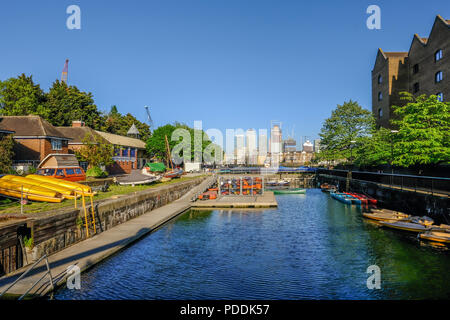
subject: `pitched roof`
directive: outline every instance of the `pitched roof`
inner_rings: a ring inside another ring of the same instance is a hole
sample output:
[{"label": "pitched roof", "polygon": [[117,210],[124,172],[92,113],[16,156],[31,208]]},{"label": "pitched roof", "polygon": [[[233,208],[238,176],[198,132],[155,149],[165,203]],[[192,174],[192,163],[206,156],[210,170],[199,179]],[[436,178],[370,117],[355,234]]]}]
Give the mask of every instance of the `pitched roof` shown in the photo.
[{"label": "pitched roof", "polygon": [[140,134],[137,128],[134,123],[133,123],[129,130],[128,129],[127,135],[132,134],[138,135]]},{"label": "pitched roof", "polygon": [[42,138],[46,137],[61,138],[69,140],[65,135],[48,122],[39,116],[33,115],[26,116],[4,116],[0,117],[0,125],[1,127],[15,132],[14,137],[37,137]]},{"label": "pitched roof", "polygon": [[105,143],[109,142],[105,139],[94,130],[92,128],[84,126],[85,127],[58,127],[56,128],[66,136],[72,139],[69,143],[70,144],[83,144],[83,141],[87,134],[89,134],[93,136],[97,136],[100,139]]},{"label": "pitched roof", "polygon": [[141,149],[145,149],[146,147],[146,143],[141,140],[133,138],[118,135],[99,131],[95,131],[110,143],[116,145],[127,147],[132,147]]}]

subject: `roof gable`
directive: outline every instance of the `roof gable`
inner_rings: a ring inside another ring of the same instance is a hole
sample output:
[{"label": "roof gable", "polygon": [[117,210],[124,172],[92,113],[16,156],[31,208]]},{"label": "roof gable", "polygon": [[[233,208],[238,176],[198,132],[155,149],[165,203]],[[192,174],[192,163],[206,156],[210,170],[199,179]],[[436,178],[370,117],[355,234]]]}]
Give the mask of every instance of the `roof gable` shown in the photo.
[{"label": "roof gable", "polygon": [[57,129],[47,121],[39,116],[31,115],[29,116],[4,116],[0,118],[0,125],[4,128],[15,132],[14,136],[19,137],[52,137],[65,139],[70,140],[66,136]]}]

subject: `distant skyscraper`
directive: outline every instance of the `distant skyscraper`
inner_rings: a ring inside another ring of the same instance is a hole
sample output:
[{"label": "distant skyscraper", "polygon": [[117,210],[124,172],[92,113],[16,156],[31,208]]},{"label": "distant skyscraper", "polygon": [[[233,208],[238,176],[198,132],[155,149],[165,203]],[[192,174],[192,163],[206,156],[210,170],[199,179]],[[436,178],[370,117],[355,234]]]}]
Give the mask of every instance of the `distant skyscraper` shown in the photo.
[{"label": "distant skyscraper", "polygon": [[281,123],[279,122],[272,122],[271,134],[270,139],[270,144],[269,146],[271,155],[272,165],[273,166],[279,166],[277,165],[281,162],[282,148],[282,138]]},{"label": "distant skyscraper", "polygon": [[246,139],[247,159],[247,164],[253,165],[257,163],[257,156],[258,152],[257,145],[257,135],[255,130],[253,129],[248,129],[246,133]]},{"label": "distant skyscraper", "polygon": [[245,140],[245,135],[243,134],[236,134],[235,139],[235,151],[236,163],[239,164],[245,164],[246,155]]},{"label": "distant skyscraper", "polygon": [[315,139],[314,142],[314,151],[315,153],[319,153],[320,151],[320,145],[321,139]]}]

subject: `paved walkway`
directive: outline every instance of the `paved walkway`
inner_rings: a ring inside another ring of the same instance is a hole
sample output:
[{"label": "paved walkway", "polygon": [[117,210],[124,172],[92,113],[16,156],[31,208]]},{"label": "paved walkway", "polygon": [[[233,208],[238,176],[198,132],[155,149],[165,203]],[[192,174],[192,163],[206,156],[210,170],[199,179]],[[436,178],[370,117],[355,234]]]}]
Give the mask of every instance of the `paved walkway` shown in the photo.
[{"label": "paved walkway", "polygon": [[[57,286],[63,285],[66,280],[66,274],[67,268],[71,265],[76,265],[83,271],[96,264],[102,260],[123,249],[130,244],[145,235],[151,232],[165,223],[191,207],[191,198],[203,191],[217,179],[213,176],[208,178],[179,199],[169,204],[151,211],[138,217],[121,224],[92,237],[67,248],[48,257],[52,275]],[[45,261],[41,261],[39,265],[7,292],[8,294],[19,295],[24,293],[40,278],[44,275],[47,270],[45,266]],[[20,276],[29,266],[17,270],[14,274],[0,278],[0,294]],[[38,295],[44,295],[52,291],[48,276],[39,283],[43,283],[32,290],[31,294]]]}]

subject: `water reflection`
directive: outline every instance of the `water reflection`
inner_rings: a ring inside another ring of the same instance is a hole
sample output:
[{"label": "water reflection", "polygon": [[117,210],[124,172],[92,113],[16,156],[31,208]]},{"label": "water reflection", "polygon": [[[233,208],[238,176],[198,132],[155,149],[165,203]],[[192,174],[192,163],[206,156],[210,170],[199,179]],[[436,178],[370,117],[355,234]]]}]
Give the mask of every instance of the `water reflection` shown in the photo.
[{"label": "water reflection", "polygon": [[[421,244],[415,234],[410,235],[382,228],[363,219],[358,207],[344,205],[318,190],[308,190],[306,195],[281,195],[277,197],[279,205],[278,209],[260,210],[229,210],[189,211],[152,234],[82,275],[82,291],[62,289],[55,296],[60,299],[404,299],[445,298],[450,296],[450,255],[444,249]],[[381,268],[382,290],[368,290],[366,284],[368,267],[375,264]]]}]

